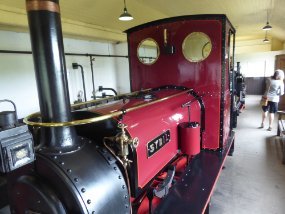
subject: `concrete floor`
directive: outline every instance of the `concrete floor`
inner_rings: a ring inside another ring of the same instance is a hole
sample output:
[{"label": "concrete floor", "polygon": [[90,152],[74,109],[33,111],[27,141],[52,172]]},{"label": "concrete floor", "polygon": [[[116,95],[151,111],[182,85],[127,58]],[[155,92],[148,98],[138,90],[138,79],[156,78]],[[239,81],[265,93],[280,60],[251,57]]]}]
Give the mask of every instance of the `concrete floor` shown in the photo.
[{"label": "concrete floor", "polygon": [[278,137],[276,137],[277,128],[277,117],[274,122],[275,126],[272,131],[267,131],[268,125],[268,120],[264,129],[257,129],[261,122],[261,110],[259,106],[259,102],[260,96],[246,96],[246,109],[242,112],[238,118],[238,126],[236,130],[235,151],[233,157],[228,157],[225,163],[225,168],[222,172],[211,201],[210,214],[249,214],[253,213],[264,214],[285,214],[285,165],[282,165],[282,160],[281,145]]}]

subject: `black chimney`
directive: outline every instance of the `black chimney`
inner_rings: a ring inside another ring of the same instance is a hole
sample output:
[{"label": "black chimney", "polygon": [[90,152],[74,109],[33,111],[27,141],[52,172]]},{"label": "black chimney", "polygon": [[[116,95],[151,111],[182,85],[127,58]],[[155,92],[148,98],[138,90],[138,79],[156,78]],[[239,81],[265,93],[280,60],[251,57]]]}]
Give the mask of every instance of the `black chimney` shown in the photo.
[{"label": "black chimney", "polygon": [[[31,42],[36,76],[40,108],[43,122],[67,122],[72,120],[69,99],[68,86],[63,43],[60,15],[59,2],[58,0],[26,0],[26,6],[30,31]],[[51,153],[62,153],[76,150],[78,146],[76,133],[74,127],[57,127],[43,128],[42,126],[41,137],[42,150]]]}]

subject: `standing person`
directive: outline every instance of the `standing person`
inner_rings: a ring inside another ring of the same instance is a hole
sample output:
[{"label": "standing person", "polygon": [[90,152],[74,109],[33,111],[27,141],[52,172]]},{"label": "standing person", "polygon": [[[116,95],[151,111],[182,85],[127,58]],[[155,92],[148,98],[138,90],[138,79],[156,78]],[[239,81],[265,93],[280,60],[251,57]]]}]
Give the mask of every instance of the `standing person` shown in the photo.
[{"label": "standing person", "polygon": [[277,112],[278,108],[279,97],[284,94],[284,81],[283,83],[284,77],[284,72],[279,69],[275,71],[273,76],[267,80],[266,87],[267,90],[265,92],[264,97],[266,97],[268,101],[268,103],[266,106],[262,106],[262,111],[263,109],[262,116],[262,122],[260,128],[264,128],[264,123],[269,111],[269,126],[267,130],[270,131],[272,130],[272,127],[274,119],[274,114]]}]

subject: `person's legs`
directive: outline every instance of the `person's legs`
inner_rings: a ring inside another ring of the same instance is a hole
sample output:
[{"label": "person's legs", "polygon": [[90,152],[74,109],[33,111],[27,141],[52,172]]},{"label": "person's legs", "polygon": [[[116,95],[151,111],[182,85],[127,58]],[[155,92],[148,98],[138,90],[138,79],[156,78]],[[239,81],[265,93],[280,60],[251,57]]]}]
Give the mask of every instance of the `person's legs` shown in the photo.
[{"label": "person's legs", "polygon": [[272,127],[274,119],[274,113],[270,113],[269,116],[269,126],[268,130],[271,131],[272,129]]},{"label": "person's legs", "polygon": [[264,123],[266,118],[268,114],[268,106],[262,106],[262,111],[263,109],[262,115],[262,119],[261,126],[258,128],[264,128]]},{"label": "person's legs", "polygon": [[261,128],[265,127],[264,126],[264,123],[268,113],[268,111],[264,112],[263,110],[262,115],[262,119]]},{"label": "person's legs", "polygon": [[277,111],[278,107],[278,103],[274,102],[269,102],[270,109],[269,110],[269,126],[268,131],[271,131],[273,126],[274,116]]}]

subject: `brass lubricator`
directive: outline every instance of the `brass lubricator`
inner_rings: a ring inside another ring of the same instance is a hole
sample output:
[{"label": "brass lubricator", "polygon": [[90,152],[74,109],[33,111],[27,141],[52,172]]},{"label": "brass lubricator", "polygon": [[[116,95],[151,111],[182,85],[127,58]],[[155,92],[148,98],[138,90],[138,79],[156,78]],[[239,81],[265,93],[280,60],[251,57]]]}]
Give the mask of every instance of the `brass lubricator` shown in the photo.
[{"label": "brass lubricator", "polygon": [[117,155],[120,159],[121,160],[124,167],[127,167],[131,162],[132,161],[128,159],[129,151],[129,145],[131,145],[135,148],[138,146],[139,142],[138,138],[137,137],[133,138],[131,138],[127,135],[125,129],[128,127],[124,124],[119,122],[118,127],[118,128],[122,130],[115,136],[113,137],[108,137],[104,138],[107,139],[116,143],[118,147],[118,150]]},{"label": "brass lubricator", "polygon": [[118,155],[122,161],[125,167],[132,161],[128,160],[129,150],[129,145],[133,145],[135,148],[137,147],[139,142],[137,137],[132,139],[127,135],[125,129],[128,127],[124,124],[119,122],[118,126],[121,130],[115,137],[115,142],[119,144],[119,150]]}]

